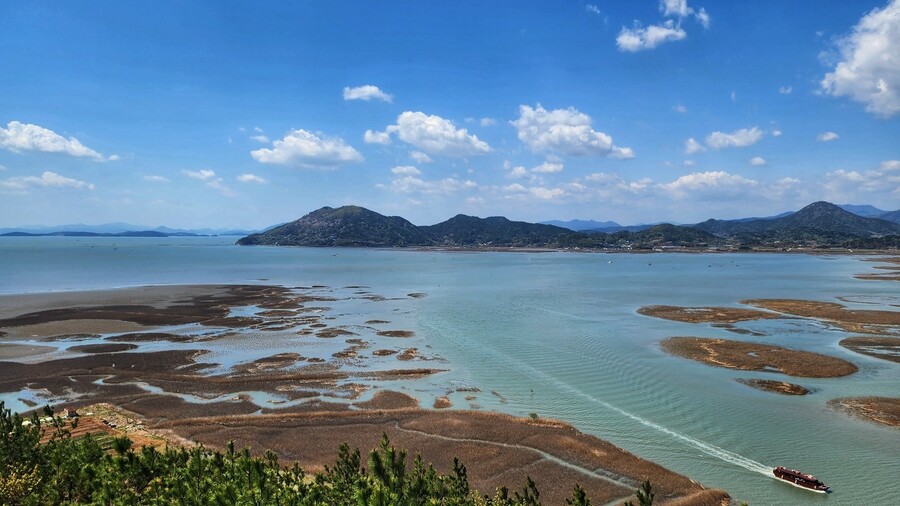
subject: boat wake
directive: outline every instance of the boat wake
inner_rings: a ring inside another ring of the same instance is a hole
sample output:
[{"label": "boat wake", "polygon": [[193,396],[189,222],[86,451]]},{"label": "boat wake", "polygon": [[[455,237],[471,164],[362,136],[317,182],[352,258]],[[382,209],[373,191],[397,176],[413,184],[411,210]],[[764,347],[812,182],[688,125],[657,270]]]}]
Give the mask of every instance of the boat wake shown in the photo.
[{"label": "boat wake", "polygon": [[[553,384],[561,389],[635,421],[649,428],[656,430],[693,447],[708,455],[751,471],[771,477],[773,467],[765,465],[754,460],[668,428],[618,407],[584,392],[567,383],[540,370],[518,359],[517,364],[526,369],[530,377],[541,377],[545,382]],[[492,348],[484,347],[481,352],[488,351],[499,359],[506,362],[511,358]]]}]

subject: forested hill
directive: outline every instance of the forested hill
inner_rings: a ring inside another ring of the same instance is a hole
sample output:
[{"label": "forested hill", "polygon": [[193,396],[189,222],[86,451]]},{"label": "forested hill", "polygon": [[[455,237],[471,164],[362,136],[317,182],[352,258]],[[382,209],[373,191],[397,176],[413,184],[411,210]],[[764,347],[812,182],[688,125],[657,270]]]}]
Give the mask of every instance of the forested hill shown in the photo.
[{"label": "forested hill", "polygon": [[795,247],[897,248],[900,244],[900,225],[882,219],[861,217],[826,202],[816,202],[796,212],[773,218],[734,220],[710,220],[691,226],[663,224],[635,232],[621,231],[613,233],[579,232],[556,226],[515,221],[502,217],[481,218],[461,215],[431,226],[417,226],[398,216],[385,216],[358,206],[324,207],[292,222],[240,239],[236,244],[326,247],[408,247],[479,248],[507,247],[530,248],[644,249],[672,246],[696,248],[709,247],[739,249],[762,247],[788,248]]}]

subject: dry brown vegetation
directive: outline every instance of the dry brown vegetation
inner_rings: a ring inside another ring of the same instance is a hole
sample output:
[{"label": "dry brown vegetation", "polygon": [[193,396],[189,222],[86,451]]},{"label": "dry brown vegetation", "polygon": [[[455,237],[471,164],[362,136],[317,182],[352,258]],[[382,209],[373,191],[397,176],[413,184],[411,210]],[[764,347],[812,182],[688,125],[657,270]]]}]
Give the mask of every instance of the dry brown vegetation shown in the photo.
[{"label": "dry brown vegetation", "polygon": [[856,398],[841,398],[830,401],[829,404],[834,407],[859,417],[884,425],[895,427],[900,427],[900,398],[878,397],[858,397]]},{"label": "dry brown vegetation", "polygon": [[784,395],[807,395],[811,391],[800,385],[782,381],[757,379],[738,379],[737,381],[750,387],[765,391],[777,393]]},{"label": "dry brown vegetation", "polygon": [[817,378],[826,378],[846,376],[859,370],[854,364],[838,358],[816,353],[791,349],[773,345],[721,339],[692,337],[673,337],[661,341],[662,348],[669,353],[715,366],[733,369],[744,370],[777,372],[793,376]]},{"label": "dry brown vegetation", "polygon": [[881,336],[861,336],[844,339],[840,341],[840,345],[855,352],[881,359],[900,363],[900,338]]},{"label": "dry brown vegetation", "polygon": [[638,310],[638,314],[676,321],[691,323],[709,323],[728,324],[751,320],[782,318],[783,316],[776,313],[744,308],[720,307],[686,307],[662,305],[643,306]]}]

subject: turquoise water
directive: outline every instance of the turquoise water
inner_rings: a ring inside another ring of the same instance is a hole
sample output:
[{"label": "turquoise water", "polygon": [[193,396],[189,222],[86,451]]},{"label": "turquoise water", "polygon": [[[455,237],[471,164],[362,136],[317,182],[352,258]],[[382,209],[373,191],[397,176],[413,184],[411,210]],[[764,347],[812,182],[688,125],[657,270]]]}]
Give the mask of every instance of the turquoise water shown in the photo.
[{"label": "turquoise water", "polygon": [[[738,335],[708,326],[672,322],[637,315],[636,310],[644,304],[701,305],[736,305],[744,298],[791,298],[831,300],[839,296],[855,301],[853,308],[897,310],[899,292],[896,282],[855,280],[851,275],[872,270],[872,264],[853,257],[759,254],[715,254],[454,253],[348,249],[255,248],[231,246],[232,238],[1,238],[0,243],[0,294],[79,290],[154,284],[219,283],[268,283],[289,285],[368,286],[375,293],[391,296],[424,291],[426,298],[404,300],[386,320],[401,316],[433,354],[448,360],[451,372],[405,385],[428,406],[434,395],[454,386],[479,386],[477,403],[484,409],[557,418],[710,486],[725,488],[736,498],[754,504],[891,504],[900,494],[900,432],[851,418],[827,408],[829,398],[859,395],[896,395],[900,389],[900,365],[858,355],[836,345],[847,333],[804,319],[742,323],[740,327],[761,332],[763,336]],[[753,377],[791,380],[779,375],[725,370],[666,355],[658,347],[659,340],[674,335],[725,337],[813,349],[851,360],[861,368],[857,374],[839,379],[794,379],[815,392],[807,397],[786,397],[751,389],[732,380]],[[769,478],[766,472],[777,464],[813,472],[836,491],[826,496],[795,489]],[[451,394],[455,406],[466,407],[465,392]]]}]

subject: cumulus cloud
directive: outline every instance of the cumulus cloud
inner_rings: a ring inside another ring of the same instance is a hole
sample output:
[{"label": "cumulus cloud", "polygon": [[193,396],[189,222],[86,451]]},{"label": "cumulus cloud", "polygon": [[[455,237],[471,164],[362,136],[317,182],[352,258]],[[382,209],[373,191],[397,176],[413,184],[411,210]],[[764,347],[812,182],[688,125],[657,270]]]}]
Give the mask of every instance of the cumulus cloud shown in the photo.
[{"label": "cumulus cloud", "polygon": [[549,161],[545,161],[545,162],[533,168],[531,172],[549,174],[562,172],[565,166],[561,163],[553,162]]},{"label": "cumulus cloud", "polygon": [[520,105],[520,117],[510,123],[518,129],[518,138],[534,152],[550,151],[573,156],[606,156],[623,159],[634,158],[633,149],[614,145],[611,137],[605,133],[594,130],[591,125],[592,121],[590,117],[572,107],[548,111],[539,104],[534,108],[527,105]]},{"label": "cumulus cloud", "polygon": [[601,14],[601,10],[595,5],[591,4],[587,4],[585,8],[589,12],[595,14]]},{"label": "cumulus cloud", "polygon": [[376,144],[387,145],[391,144],[391,140],[390,135],[386,132],[379,132],[367,129],[364,134],[364,142],[370,144]]},{"label": "cumulus cloud", "polygon": [[432,155],[442,155],[454,157],[464,157],[484,154],[491,151],[490,146],[475,135],[471,134],[464,128],[457,128],[451,121],[435,115],[427,115],[422,112],[405,111],[398,116],[396,124],[388,126],[384,132],[372,132],[371,137],[380,140],[395,134],[402,141]]},{"label": "cumulus cloud", "polygon": [[171,181],[167,178],[163,176],[157,175],[146,175],[141,178],[145,181],[152,182],[167,183]]},{"label": "cumulus cloud", "polygon": [[237,176],[237,180],[244,183],[250,183],[263,184],[268,183],[268,180],[260,176],[250,173],[245,173]]},{"label": "cumulus cloud", "polygon": [[221,194],[225,196],[231,196],[235,195],[234,191],[224,184],[222,177],[216,177],[216,173],[212,170],[208,169],[202,169],[198,171],[183,170],[182,174],[193,179],[196,179],[205,183],[205,185],[216,190]]},{"label": "cumulus cloud", "polygon": [[191,178],[201,180],[209,180],[215,177],[215,172],[212,170],[206,169],[202,169],[199,171],[194,171],[186,170],[182,171],[183,174]]},{"label": "cumulus cloud", "polygon": [[759,183],[756,181],[723,171],[711,171],[707,172],[698,172],[684,175],[669,183],[659,185],[673,198],[680,199],[691,197],[734,195],[742,193],[749,189],[755,188]]},{"label": "cumulus cloud", "polygon": [[697,153],[706,151],[706,149],[697,141],[694,138],[690,138],[685,141],[684,150],[685,154],[689,155]]},{"label": "cumulus cloud", "polygon": [[712,133],[707,136],[705,140],[707,145],[713,149],[720,149],[732,147],[746,147],[754,144],[763,138],[764,132],[755,127],[750,128],[740,129],[730,133],[726,133],[718,131]]},{"label": "cumulus cloud", "polygon": [[886,202],[896,202],[900,194],[900,160],[889,160],[881,163],[878,168],[867,170],[838,170],[827,173],[824,185],[828,192],[828,197],[834,199],[840,198],[845,200],[853,196],[863,199],[872,199],[880,196],[890,200]]},{"label": "cumulus cloud", "polygon": [[283,139],[273,141],[273,148],[264,148],[251,151],[251,156],[261,163],[290,165],[316,169],[331,169],[343,164],[363,161],[363,157],[353,147],[348,145],[340,138],[324,137],[302,129],[289,132]]},{"label": "cumulus cloud", "polygon": [[834,141],[839,139],[839,135],[834,132],[829,131],[818,134],[816,140],[820,142],[829,142]]},{"label": "cumulus cloud", "polygon": [[754,166],[762,166],[766,165],[767,162],[763,157],[757,156],[750,159],[750,164]]},{"label": "cumulus cloud", "polygon": [[51,171],[44,171],[41,176],[22,176],[9,178],[0,182],[0,188],[4,188],[10,190],[25,190],[30,187],[49,187],[83,189],[93,190],[95,188],[94,184],[66,177]]},{"label": "cumulus cloud", "polygon": [[434,195],[451,195],[466,190],[473,190],[478,188],[478,184],[470,180],[461,180],[454,178],[446,178],[438,180],[426,180],[421,178],[416,175],[401,175],[391,181],[390,185],[376,185],[377,188],[388,189],[396,193],[411,194]]},{"label": "cumulus cloud", "polygon": [[365,101],[378,100],[389,103],[392,102],[393,96],[384,92],[374,85],[364,85],[357,87],[344,87],[343,92],[343,96],[344,100],[363,100]]},{"label": "cumulus cloud", "polygon": [[425,153],[418,151],[412,151],[409,155],[411,159],[412,159],[418,163],[429,163],[433,162],[433,159]]},{"label": "cumulus cloud", "polygon": [[515,167],[511,167],[507,173],[506,177],[510,179],[520,179],[528,176],[529,172],[525,167],[521,166],[517,166]]},{"label": "cumulus cloud", "polygon": [[668,20],[659,25],[650,25],[646,27],[642,27],[639,21],[635,21],[633,28],[622,27],[616,39],[617,46],[620,51],[627,52],[635,52],[643,50],[653,49],[658,46],[666,42],[681,40],[685,39],[687,35],[685,31],[679,25],[675,25],[674,20]]},{"label": "cumulus cloud", "polygon": [[783,86],[779,88],[779,93],[782,94],[791,94],[792,92],[792,87],[790,86]]},{"label": "cumulus cloud", "polygon": [[837,45],[840,58],[833,71],[826,74],[820,83],[824,93],[837,97],[844,96],[864,104],[867,111],[883,117],[890,117],[900,112],[900,0],[893,0],[883,8],[875,8],[860,19],[849,34],[838,40]]},{"label": "cumulus cloud", "polygon": [[103,155],[85,146],[74,137],[65,138],[53,131],[34,124],[28,124],[17,121],[10,121],[6,128],[0,127],[0,147],[16,153],[23,151],[36,151],[56,153],[62,153],[77,157],[85,157],[100,161],[104,160]]},{"label": "cumulus cloud", "polygon": [[771,135],[774,137],[779,137],[782,135],[782,131],[777,129],[771,132]]},{"label": "cumulus cloud", "polygon": [[250,137],[250,139],[261,143],[269,143],[270,139],[265,135],[259,134],[261,135],[255,135]]},{"label": "cumulus cloud", "polygon": [[397,175],[412,176],[416,176],[421,175],[421,171],[417,168],[413,166],[397,166],[391,169],[392,173]]},{"label": "cumulus cloud", "polygon": [[680,104],[676,104],[673,108],[674,111],[680,113],[685,113],[688,111],[686,107],[684,105]]},{"label": "cumulus cloud", "polygon": [[667,42],[686,39],[687,35],[681,24],[685,18],[692,17],[705,28],[709,27],[711,18],[704,8],[695,9],[689,6],[687,0],[660,0],[659,9],[664,17],[669,18],[658,24],[651,24],[644,29],[640,21],[635,20],[632,28],[627,28],[623,26],[618,35],[616,41],[619,50],[625,52],[634,52],[651,49]]},{"label": "cumulus cloud", "polygon": [[479,122],[480,126],[485,127],[490,126],[494,126],[498,124],[498,122],[495,118],[485,117],[481,118]]}]

